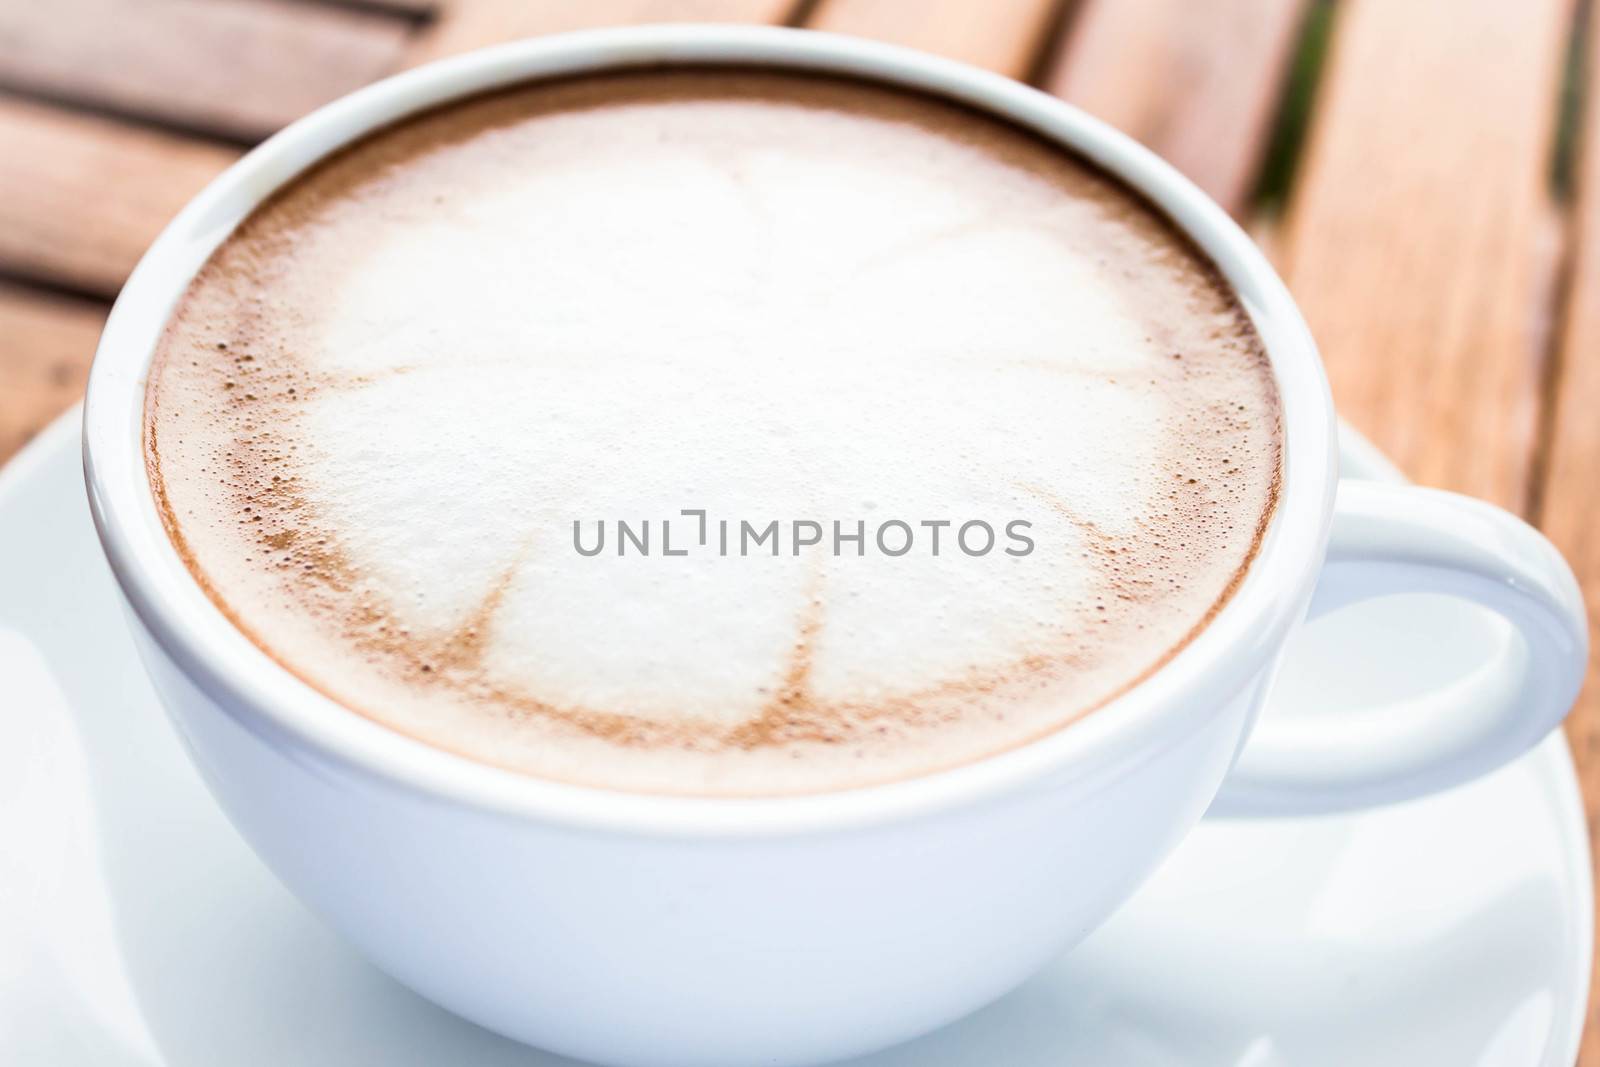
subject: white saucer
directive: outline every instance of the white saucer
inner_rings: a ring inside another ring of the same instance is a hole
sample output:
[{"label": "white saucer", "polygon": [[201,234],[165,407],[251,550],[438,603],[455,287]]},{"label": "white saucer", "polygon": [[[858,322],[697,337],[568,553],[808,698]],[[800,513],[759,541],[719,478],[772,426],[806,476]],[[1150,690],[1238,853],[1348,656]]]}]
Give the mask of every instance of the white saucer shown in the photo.
[{"label": "white saucer", "polygon": [[[0,475],[0,1062],[53,1067],[462,1064],[549,1067],[566,1062],[487,1033],[424,1002],[367,965],[281,888],[228,826],[186,761],[138,666],[85,509],[74,411],[48,430]],[[1107,927],[1020,990],[947,1030],[855,1064],[859,1067],[1281,1067],[1569,1067],[1575,1060],[1586,1000],[1594,909],[1582,808],[1569,754],[1559,733],[1513,766],[1450,794],[1362,815],[1265,822],[1207,821]],[[1457,674],[1503,635],[1501,629],[1422,600],[1396,600],[1318,622],[1294,648],[1279,697],[1282,713],[1331,713],[1362,694]],[[1345,471],[1371,477],[1398,477],[1368,444],[1346,440]]]}]

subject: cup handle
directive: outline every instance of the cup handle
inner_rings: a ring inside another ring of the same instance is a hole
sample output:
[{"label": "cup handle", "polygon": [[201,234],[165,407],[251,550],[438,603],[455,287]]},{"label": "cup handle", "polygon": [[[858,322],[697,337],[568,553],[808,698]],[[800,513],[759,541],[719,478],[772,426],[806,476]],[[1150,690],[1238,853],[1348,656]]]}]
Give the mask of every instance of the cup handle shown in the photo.
[{"label": "cup handle", "polygon": [[1347,480],[1340,482],[1326,563],[1310,606],[1311,618],[1368,599],[1398,594],[1442,594],[1485,607],[1507,620],[1520,639],[1466,683],[1339,715],[1308,717],[1263,716],[1240,756],[1213,810],[1220,814],[1271,815],[1333,812],[1404,800],[1450,787],[1491,771],[1528,749],[1559,724],[1576,699],[1587,661],[1588,637],[1582,594],[1566,561],[1543,535],[1505,510],[1458,494],[1410,486]]}]

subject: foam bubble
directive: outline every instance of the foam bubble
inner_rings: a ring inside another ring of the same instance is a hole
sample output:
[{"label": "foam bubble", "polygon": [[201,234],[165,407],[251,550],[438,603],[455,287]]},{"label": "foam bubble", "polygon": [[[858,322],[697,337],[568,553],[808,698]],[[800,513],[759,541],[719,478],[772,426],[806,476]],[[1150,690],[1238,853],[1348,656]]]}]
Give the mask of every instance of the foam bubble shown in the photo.
[{"label": "foam bubble", "polygon": [[[934,100],[838,81],[733,70],[615,76],[519,89],[432,113],[376,135],[294,183],[249,219],[197,276],[160,345],[148,402],[149,460],[172,537],[213,598],[264,650],[352,709],[446,749],[528,773],[622,789],[747,794],[818,791],[926,772],[1026,742],[1098,706],[1171,656],[1226,598],[1255,549],[1276,490],[1280,444],[1276,393],[1257,337],[1213,269],[1142,202],[1085,165],[1016,129]],[[730,520],[865,524],[867,549],[719,555],[715,535],[682,558],[661,555],[663,519],[682,548],[695,531],[683,508]],[[655,528],[651,556],[614,554],[617,519]],[[573,550],[572,522],[611,524],[614,543],[594,558]],[[999,543],[982,556],[960,551],[956,531],[968,520],[987,521]],[[915,546],[898,557],[879,552],[871,531],[892,519],[906,524]],[[1032,553],[1006,555],[1005,526],[1026,521]],[[940,555],[924,522],[944,522]]]}]

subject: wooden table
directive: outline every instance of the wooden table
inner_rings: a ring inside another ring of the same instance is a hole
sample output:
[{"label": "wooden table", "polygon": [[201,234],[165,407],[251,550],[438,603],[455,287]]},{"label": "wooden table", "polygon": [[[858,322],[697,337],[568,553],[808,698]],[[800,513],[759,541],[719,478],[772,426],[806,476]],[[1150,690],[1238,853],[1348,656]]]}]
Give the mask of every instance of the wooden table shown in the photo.
[{"label": "wooden table", "polygon": [[[1258,234],[1294,291],[1321,345],[1341,411],[1420,481],[1489,498],[1538,522],[1563,548],[1585,584],[1593,623],[1600,623],[1600,507],[1589,478],[1600,471],[1600,88],[1583,84],[1581,57],[1600,52],[1600,20],[1583,0],[347,0],[0,0],[0,460],[77,398],[107,304],[150,239],[187,199],[249,144],[321,103],[407,65],[520,36],[608,24],[695,20],[784,23],[881,38],[944,54],[1030,81],[1107,119],[1162,152]],[[1587,690],[1568,727],[1594,827],[1600,810],[1600,674],[1592,660]],[[1581,1064],[1600,1067],[1600,1024],[1593,1004]]]}]

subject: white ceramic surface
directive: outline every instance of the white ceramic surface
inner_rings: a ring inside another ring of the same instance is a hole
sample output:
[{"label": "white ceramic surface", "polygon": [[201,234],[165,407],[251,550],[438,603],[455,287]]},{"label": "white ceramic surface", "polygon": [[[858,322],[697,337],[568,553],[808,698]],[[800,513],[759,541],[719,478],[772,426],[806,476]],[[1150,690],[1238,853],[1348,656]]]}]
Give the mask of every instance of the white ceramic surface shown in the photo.
[{"label": "white ceramic surface", "polygon": [[[629,1067],[809,1064],[919,1036],[1001,996],[1104,921],[1158,865],[1210,805],[1260,712],[1286,641],[1307,609],[1399,592],[1433,591],[1489,606],[1520,633],[1471,684],[1405,690],[1406,704],[1293,725],[1269,719],[1231,778],[1230,804],[1256,810],[1328,810],[1432,792],[1480,774],[1533,746],[1569,709],[1585,664],[1586,620],[1572,573],[1544,538],[1509,514],[1454,495],[1373,483],[1335,488],[1334,419],[1321,369],[1293,302],[1256,248],[1223,212],[1150,152],[1085,115],[1004,78],[906,50],[846,38],[771,29],[651,27],[523,41],[406,73],[330,105],[275,136],[210,185],[154,243],[117,300],[91,373],[83,425],[90,506],[147,668],[202,777],[237,828],[282,881],[392,976],[462,1015],[530,1043]],[[1279,503],[1258,555],[1229,603],[1172,660],[1094,714],[1025,746],[950,770],[876,787],[799,797],[741,799],[645,796],[563,785],[474,764],[352,715],[280,668],[230,624],[200,590],[166,538],[152,502],[140,450],[144,368],[170,307],[210,248],[267,192],[311,161],[366,130],[456,95],[532,78],[649,63],[747,62],[859,75],[925,90],[993,111],[1080,151],[1142,191],[1182,226],[1229,280],[1261,332],[1282,398],[1286,445]]]},{"label": "white ceramic surface", "polygon": [[[421,1067],[444,1063],[494,1067],[551,1067],[570,1062],[502,1039],[434,1007],[381,974],[293,899],[229,827],[181,750],[137,660],[83,501],[74,415],[65,417],[0,475],[0,1063],[31,1067]],[[1428,799],[1352,815],[1292,820],[1205,820],[1134,898],[1082,945],[996,1004],[929,1037],[857,1062],[860,1067],[1571,1067],[1583,1022],[1594,907],[1581,805],[1566,746],[1558,736],[1488,778]],[[1422,689],[1469,671],[1504,639],[1503,628],[1421,600],[1392,600],[1314,622],[1293,644],[1272,715],[1328,717],[1377,693]],[[1383,463],[1358,442],[1346,444],[1347,472],[1387,477]]]}]

